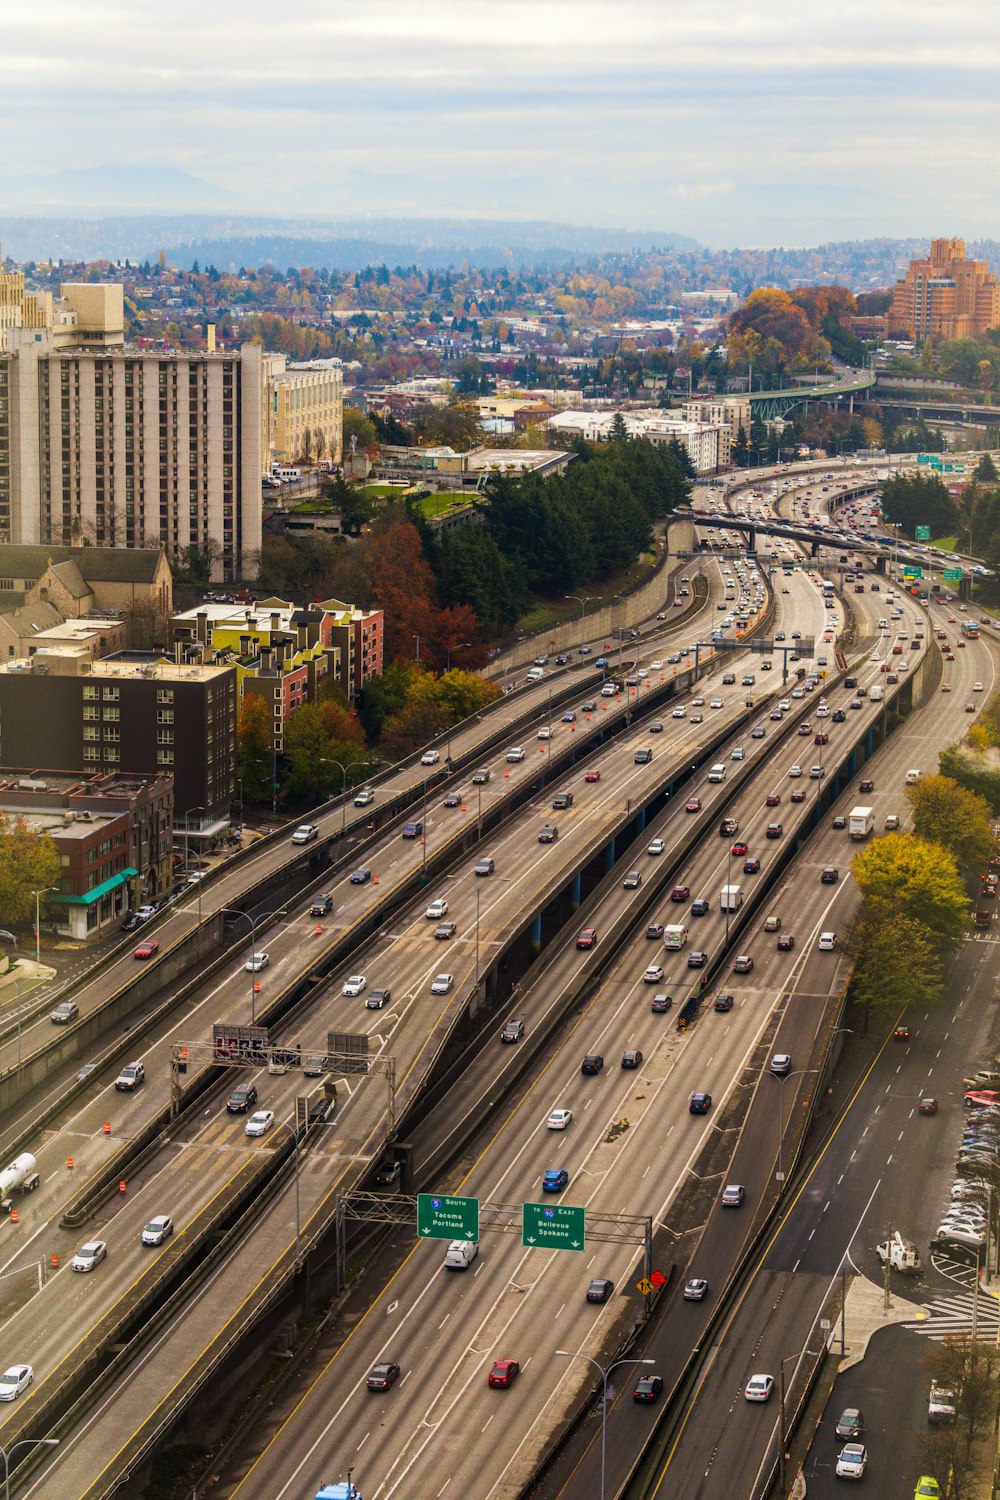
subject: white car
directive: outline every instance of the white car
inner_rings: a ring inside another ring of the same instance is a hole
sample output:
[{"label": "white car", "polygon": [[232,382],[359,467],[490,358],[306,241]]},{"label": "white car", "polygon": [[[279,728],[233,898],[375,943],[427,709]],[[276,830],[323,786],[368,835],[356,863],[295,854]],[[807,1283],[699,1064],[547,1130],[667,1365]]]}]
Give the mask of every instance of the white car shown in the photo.
[{"label": "white car", "polygon": [[862,1443],[847,1443],[837,1458],[835,1471],[837,1477],[852,1479],[860,1479],[864,1475],[867,1459],[867,1449]]},{"label": "white car", "polygon": [[802,777],[802,769],[798,764],[794,764],[790,767],[789,774],[788,772],[790,778],[795,779]]},{"label": "white car", "polygon": [[664,978],[664,970],[661,965],[653,964],[647,967],[642,978],[644,983],[660,983]]},{"label": "white car", "polygon": [[656,659],[651,662],[651,669],[654,671],[660,671],[664,669],[664,664],[662,660]]},{"label": "white car", "polygon": [[353,800],[353,805],[360,808],[371,804],[374,800],[375,794],[373,789],[369,788],[363,788],[357,792]]},{"label": "white car", "polygon": [[647,847],[647,853],[651,856],[661,856],[665,851],[665,841],[661,838],[654,838]]},{"label": "white car", "polygon": [[450,992],[454,983],[454,977],[452,973],[443,972],[436,975],[431,984],[431,993],[438,995],[443,995]]},{"label": "white car", "polygon": [[169,1216],[159,1215],[151,1219],[141,1231],[141,1243],[145,1246],[160,1246],[173,1232],[173,1223]]},{"label": "white car", "polygon": [[262,1110],[254,1113],[247,1121],[245,1125],[245,1134],[249,1137],[260,1137],[266,1134],[273,1126],[275,1122],[274,1112],[270,1110]]},{"label": "white car", "polygon": [[431,920],[438,920],[444,917],[447,913],[449,909],[448,901],[444,898],[437,898],[429,904],[425,912],[426,919]]},{"label": "white car", "polygon": [[745,1400],[749,1402],[766,1402],[770,1398],[774,1385],[774,1376],[762,1373],[751,1376],[745,1388]]},{"label": "white car", "polygon": [[976,681],[973,685],[973,692],[980,693],[984,691],[984,687],[982,681]]},{"label": "white car", "polygon": [[342,993],[344,996],[355,997],[361,995],[367,986],[366,976],[362,975],[353,975],[348,977],[347,981],[343,985]]},{"label": "white car", "polygon": [[248,960],[245,965],[245,969],[250,972],[259,972],[269,965],[269,954],[266,952],[255,952]]},{"label": "white car", "polygon": [[721,709],[724,705],[724,699],[717,697],[713,697],[709,702],[709,707],[713,709]]},{"label": "white car", "polygon": [[298,826],[292,835],[291,842],[297,845],[304,845],[318,838],[319,831],[318,826],[306,823]]},{"label": "white car", "polygon": [[672,718],[682,720],[686,718],[687,714],[686,708],[682,707],[677,707],[672,712]]},{"label": "white car", "polygon": [[0,1377],[0,1400],[7,1401],[13,1401],[33,1383],[33,1371],[31,1366],[26,1364],[10,1366]]},{"label": "white car", "polygon": [[525,750],[521,747],[517,746],[511,748],[506,755],[507,762],[513,764],[522,763],[525,759]]},{"label": "white car", "polygon": [[439,764],[440,758],[440,753],[436,750],[431,749],[424,752],[421,757],[420,763],[427,766]]},{"label": "white car", "polygon": [[106,1256],[108,1246],[102,1239],[85,1243],[71,1260],[70,1266],[73,1271],[85,1273],[92,1271]]},{"label": "white car", "polygon": [[572,1120],[573,1116],[572,1110],[565,1108],[556,1108],[550,1114],[547,1121],[547,1128],[551,1130],[564,1130]]},{"label": "white car", "polygon": [[836,936],[835,932],[829,931],[821,932],[818,942],[818,947],[819,951],[830,952],[834,951],[836,946]]}]

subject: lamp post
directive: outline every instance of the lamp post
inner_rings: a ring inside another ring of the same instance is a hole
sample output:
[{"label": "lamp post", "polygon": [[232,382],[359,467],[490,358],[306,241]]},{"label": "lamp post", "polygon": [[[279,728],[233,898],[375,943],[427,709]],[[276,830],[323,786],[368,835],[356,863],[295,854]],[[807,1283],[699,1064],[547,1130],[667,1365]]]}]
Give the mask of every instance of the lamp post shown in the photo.
[{"label": "lamp post", "polygon": [[58,1446],[61,1440],[56,1438],[43,1438],[39,1439],[23,1439],[16,1442],[8,1449],[0,1448],[0,1453],[4,1461],[4,1488],[5,1500],[10,1500],[10,1476],[9,1472],[10,1460],[17,1448],[24,1446]]},{"label": "lamp post", "polygon": [[294,1152],[295,1221],[295,1267],[297,1271],[301,1265],[300,1244],[301,1228],[300,1209],[299,1172],[300,1161],[298,1129],[287,1121],[274,1122],[281,1128],[289,1131],[292,1137]]},{"label": "lamp post", "polygon": [[239,793],[240,821],[240,843],[242,844],[244,833],[244,803],[243,780],[242,776],[237,778]]},{"label": "lamp post", "polygon": [[783,1100],[783,1087],[792,1078],[818,1072],[816,1068],[796,1070],[785,1074],[777,1074],[769,1069],[768,1074],[779,1084],[779,1125],[778,1148],[778,1165],[777,1180],[779,1184],[779,1190],[784,1181],[783,1160],[783,1129],[784,1123]]},{"label": "lamp post", "polygon": [[447,648],[446,655],[446,672],[450,670],[450,660],[452,652],[457,652],[461,650],[470,648],[471,643],[467,642],[462,642]]},{"label": "lamp post", "polygon": [[608,1381],[610,1374],[617,1368],[624,1365],[653,1365],[655,1361],[648,1358],[620,1359],[605,1368],[596,1359],[581,1353],[556,1349],[556,1356],[581,1359],[585,1360],[596,1368],[601,1375],[603,1388],[602,1403],[601,1468],[600,1500],[605,1500],[606,1492],[606,1440]]},{"label": "lamp post", "polygon": [[419,665],[420,657],[420,637],[418,633],[414,633],[412,638],[416,641],[415,659],[415,663]]},{"label": "lamp post", "polygon": [[35,902],[35,913],[36,965],[40,965],[40,898],[45,894],[57,891],[59,887],[51,887],[36,891],[32,891],[31,894],[34,898]]},{"label": "lamp post", "polygon": [[[245,912],[232,908],[224,907],[220,909],[222,914],[236,917],[250,922],[251,934],[250,954],[252,959],[256,954],[256,933],[258,926],[273,918],[287,916],[287,908],[280,908],[262,915],[255,919]],[[251,1025],[255,1024],[255,970],[251,968],[250,973]]]},{"label": "lamp post", "polygon": [[[15,977],[11,969],[10,961],[8,961],[8,969],[5,975],[15,986],[17,994],[17,1060],[19,1068],[21,1063],[21,1039],[22,1001],[20,983]],[[17,952],[17,943],[14,934],[6,930],[0,930],[0,943],[13,947]]]},{"label": "lamp post", "polygon": [[580,642],[581,648],[585,643],[585,610],[587,602],[591,602],[599,596],[579,596],[575,594],[569,593],[563,596],[568,599],[572,599],[581,604],[581,635]]},{"label": "lamp post", "polygon": [[319,763],[334,765],[341,770],[342,778],[342,816],[341,839],[346,838],[346,787],[348,771],[358,765],[365,766],[369,765],[368,760],[358,760],[344,764],[331,757],[319,757]]},{"label": "lamp post", "polygon": [[[185,878],[189,878],[190,829],[189,818],[194,811],[206,811],[205,805],[196,804],[185,812],[185,826],[184,830],[185,848]],[[202,919],[202,912],[201,879],[196,882],[197,888],[198,919],[199,927]]]},{"label": "lamp post", "polygon": [[475,944],[475,981],[477,989],[480,981],[480,917],[481,887],[478,882],[475,887],[476,901],[476,921]]}]

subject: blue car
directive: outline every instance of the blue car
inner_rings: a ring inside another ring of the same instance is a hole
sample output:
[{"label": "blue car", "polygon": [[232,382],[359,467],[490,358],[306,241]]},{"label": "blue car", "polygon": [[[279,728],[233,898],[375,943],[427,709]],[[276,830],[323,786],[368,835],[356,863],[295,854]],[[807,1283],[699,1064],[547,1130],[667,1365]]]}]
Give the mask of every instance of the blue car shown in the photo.
[{"label": "blue car", "polygon": [[550,1169],[544,1174],[542,1182],[542,1191],[547,1192],[559,1192],[567,1186],[569,1181],[569,1175],[567,1169]]},{"label": "blue car", "polygon": [[691,906],[691,912],[692,916],[703,916],[709,914],[710,908],[710,904],[708,900],[703,898],[699,898],[694,901]]},{"label": "blue car", "polygon": [[596,659],[595,666],[598,668],[607,668],[609,665],[609,659],[605,656],[601,656]]}]

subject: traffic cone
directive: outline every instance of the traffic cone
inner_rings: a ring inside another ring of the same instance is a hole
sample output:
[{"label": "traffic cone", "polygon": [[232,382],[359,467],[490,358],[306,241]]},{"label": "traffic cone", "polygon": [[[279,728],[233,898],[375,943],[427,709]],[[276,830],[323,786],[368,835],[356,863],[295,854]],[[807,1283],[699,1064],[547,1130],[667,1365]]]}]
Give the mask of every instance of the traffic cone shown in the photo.
[{"label": "traffic cone", "polygon": [[12,1208],[10,1212],[10,1221],[13,1225],[19,1223],[19,1212],[16,1208]]},{"label": "traffic cone", "polygon": [[110,1135],[111,1131],[111,1121],[104,1121],[104,1135]]},{"label": "traffic cone", "polygon": [[67,1164],[67,1169],[72,1170],[74,1167],[74,1159],[68,1156],[66,1166]]},{"label": "traffic cone", "polygon": [[322,925],[317,923],[314,929],[314,935],[321,935],[323,931]]}]

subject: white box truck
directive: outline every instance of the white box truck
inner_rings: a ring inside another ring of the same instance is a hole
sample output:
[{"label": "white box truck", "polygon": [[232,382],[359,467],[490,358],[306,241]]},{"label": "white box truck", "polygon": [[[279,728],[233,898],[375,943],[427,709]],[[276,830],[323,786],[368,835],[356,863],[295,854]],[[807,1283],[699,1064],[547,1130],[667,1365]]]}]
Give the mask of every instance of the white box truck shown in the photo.
[{"label": "white box truck", "polygon": [[858,805],[851,809],[848,822],[848,830],[850,839],[856,841],[865,841],[873,831],[875,823],[875,812],[871,806]]},{"label": "white box truck", "polygon": [[688,938],[688,929],[681,924],[669,924],[664,927],[663,940],[665,949],[672,950],[681,950],[685,945]]},{"label": "white box truck", "polygon": [[720,901],[720,910],[724,912],[733,912],[738,910],[742,904],[743,896],[742,887],[738,885],[726,885],[721,888]]}]

